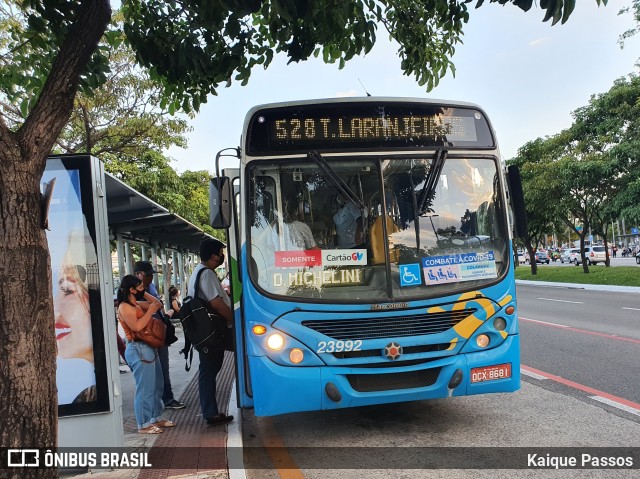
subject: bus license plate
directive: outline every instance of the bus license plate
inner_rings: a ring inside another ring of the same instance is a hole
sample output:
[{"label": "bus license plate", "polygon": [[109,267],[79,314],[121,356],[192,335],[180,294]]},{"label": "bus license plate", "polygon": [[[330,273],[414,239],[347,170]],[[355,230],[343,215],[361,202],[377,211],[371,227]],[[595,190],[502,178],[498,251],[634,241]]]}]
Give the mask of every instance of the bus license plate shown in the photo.
[{"label": "bus license plate", "polygon": [[473,383],[494,380],[507,378],[511,377],[511,363],[502,364],[471,369],[471,382]]}]

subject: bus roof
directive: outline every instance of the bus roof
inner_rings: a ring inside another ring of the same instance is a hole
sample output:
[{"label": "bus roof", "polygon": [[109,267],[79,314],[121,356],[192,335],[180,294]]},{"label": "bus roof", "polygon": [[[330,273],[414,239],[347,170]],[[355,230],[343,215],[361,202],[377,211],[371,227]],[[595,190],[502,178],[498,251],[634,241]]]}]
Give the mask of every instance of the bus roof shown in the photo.
[{"label": "bus roof", "polygon": [[453,100],[411,97],[370,96],[363,97],[339,97],[301,100],[295,100],[280,102],[268,103],[257,105],[251,108],[246,115],[245,126],[253,114],[263,109],[280,108],[295,106],[310,105],[318,105],[334,103],[376,103],[383,102],[420,103],[430,105],[445,105],[453,107],[473,108],[479,110],[484,113],[484,111],[479,105],[469,102]]}]

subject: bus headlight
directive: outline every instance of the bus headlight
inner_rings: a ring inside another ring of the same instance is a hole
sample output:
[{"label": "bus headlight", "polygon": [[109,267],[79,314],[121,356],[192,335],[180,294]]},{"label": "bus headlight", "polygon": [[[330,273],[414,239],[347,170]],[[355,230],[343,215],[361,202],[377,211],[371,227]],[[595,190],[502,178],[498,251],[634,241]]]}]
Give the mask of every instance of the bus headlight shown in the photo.
[{"label": "bus headlight", "polygon": [[481,348],[484,348],[488,346],[490,341],[488,336],[485,334],[481,334],[476,337],[476,341],[477,345]]},{"label": "bus headlight", "polygon": [[299,348],[294,348],[290,351],[289,356],[289,360],[290,358],[291,362],[295,364],[299,364],[304,358],[304,352]]},{"label": "bus headlight", "polygon": [[275,351],[281,350],[284,346],[284,340],[283,336],[277,333],[275,333],[270,335],[267,339],[267,347],[272,350]]}]

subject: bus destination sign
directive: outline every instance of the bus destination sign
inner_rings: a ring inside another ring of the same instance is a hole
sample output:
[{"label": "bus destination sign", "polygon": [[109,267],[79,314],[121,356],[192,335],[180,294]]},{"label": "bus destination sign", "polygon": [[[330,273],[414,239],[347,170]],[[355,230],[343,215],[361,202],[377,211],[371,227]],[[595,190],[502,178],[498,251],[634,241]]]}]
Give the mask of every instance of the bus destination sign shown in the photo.
[{"label": "bus destination sign", "polygon": [[301,106],[260,111],[252,117],[248,138],[248,152],[254,154],[312,150],[340,150],[358,148],[370,149],[383,147],[412,148],[434,146],[487,148],[493,147],[494,143],[486,120],[481,112],[466,108],[435,107],[431,105],[422,105],[398,108],[357,104],[352,107],[344,104],[302,105]]},{"label": "bus destination sign", "polygon": [[476,141],[475,126],[472,118],[458,117],[447,117],[439,116],[405,117],[335,117],[279,119],[273,120],[269,129],[274,141],[296,142],[317,140],[322,141],[330,140],[343,142],[363,140],[426,139],[434,140],[439,139],[447,139],[465,141]]}]

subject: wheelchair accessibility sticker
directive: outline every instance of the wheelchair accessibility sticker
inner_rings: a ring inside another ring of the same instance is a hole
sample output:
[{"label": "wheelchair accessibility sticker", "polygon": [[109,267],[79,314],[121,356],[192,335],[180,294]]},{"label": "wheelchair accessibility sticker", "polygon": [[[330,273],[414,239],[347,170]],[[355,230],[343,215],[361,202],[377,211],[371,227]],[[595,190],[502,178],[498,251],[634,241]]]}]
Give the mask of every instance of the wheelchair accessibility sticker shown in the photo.
[{"label": "wheelchair accessibility sticker", "polygon": [[425,280],[425,285],[439,284],[491,278],[496,278],[497,276],[494,251],[478,253],[467,253],[454,255],[438,256],[423,258],[422,263]]},{"label": "wheelchair accessibility sticker", "polygon": [[409,286],[420,285],[422,281],[421,280],[420,264],[416,263],[410,264],[400,265],[400,286]]}]

